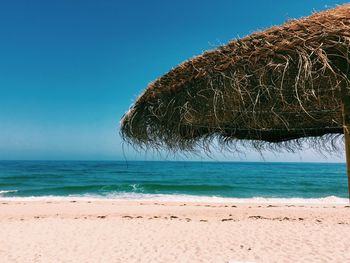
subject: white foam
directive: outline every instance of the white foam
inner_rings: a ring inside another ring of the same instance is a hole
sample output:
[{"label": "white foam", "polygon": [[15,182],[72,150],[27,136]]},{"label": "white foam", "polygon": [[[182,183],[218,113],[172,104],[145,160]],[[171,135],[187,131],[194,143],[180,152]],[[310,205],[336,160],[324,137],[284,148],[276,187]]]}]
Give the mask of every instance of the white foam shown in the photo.
[{"label": "white foam", "polygon": [[1,200],[27,201],[34,200],[38,201],[49,200],[55,200],[59,201],[70,200],[88,200],[92,201],[103,200],[116,200],[144,201],[151,200],[149,201],[188,202],[222,203],[239,203],[246,204],[244,203],[263,204],[332,204],[345,205],[349,203],[348,199],[334,196],[329,196],[321,198],[266,198],[262,197],[244,198],[226,198],[214,196],[205,196],[183,195],[146,194],[135,193],[111,193],[105,196],[97,195],[80,195],[58,196],[43,196],[21,197],[0,197]]}]

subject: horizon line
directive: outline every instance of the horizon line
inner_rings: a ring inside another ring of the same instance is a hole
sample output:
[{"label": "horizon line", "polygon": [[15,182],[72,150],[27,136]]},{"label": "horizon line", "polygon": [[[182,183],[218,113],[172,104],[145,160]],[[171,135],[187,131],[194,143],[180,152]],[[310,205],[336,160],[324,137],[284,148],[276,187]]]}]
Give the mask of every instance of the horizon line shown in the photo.
[{"label": "horizon line", "polygon": [[0,159],[0,162],[56,162],[123,162],[127,163],[132,162],[171,162],[176,163],[174,162],[203,163],[287,163],[296,164],[301,163],[324,164],[346,164],[346,162],[332,161],[328,162],[312,161],[265,161],[264,160],[258,161],[252,161],[246,160],[248,161],[222,160],[167,160],[115,160],[107,159],[103,160],[83,159],[54,159],[50,160],[38,159]]}]

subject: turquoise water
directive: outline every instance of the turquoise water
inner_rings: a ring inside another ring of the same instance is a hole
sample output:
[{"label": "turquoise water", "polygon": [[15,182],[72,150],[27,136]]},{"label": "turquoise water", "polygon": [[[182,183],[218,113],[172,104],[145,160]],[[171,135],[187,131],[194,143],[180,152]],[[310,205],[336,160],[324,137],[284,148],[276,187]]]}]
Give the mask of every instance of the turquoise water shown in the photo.
[{"label": "turquoise water", "polygon": [[287,163],[201,162],[127,162],[43,161],[0,161],[0,197],[74,196],[112,198],[134,198],[170,196],[175,197],[179,196],[196,197],[253,198],[257,197],[272,198],[322,198],[331,196],[347,198],[347,180],[345,164],[299,163]]}]

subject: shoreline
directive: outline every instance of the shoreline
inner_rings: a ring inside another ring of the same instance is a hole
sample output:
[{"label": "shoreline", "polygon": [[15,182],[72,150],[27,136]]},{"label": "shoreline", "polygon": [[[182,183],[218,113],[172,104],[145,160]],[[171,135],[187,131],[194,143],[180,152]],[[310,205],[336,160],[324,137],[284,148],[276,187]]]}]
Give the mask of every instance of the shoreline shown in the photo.
[{"label": "shoreline", "polygon": [[277,204],[252,204],[193,202],[128,201],[112,200],[70,200],[61,201],[48,200],[44,201],[0,201],[0,257],[3,262],[172,262],[278,262],[318,262],[322,261],[345,262],[350,261],[350,238],[347,234],[350,230],[350,205]]},{"label": "shoreline", "polygon": [[147,201],[152,202],[152,201],[165,202],[186,202],[201,203],[205,202],[210,203],[248,204],[307,204],[322,205],[320,204],[329,205],[349,205],[349,199],[335,196],[329,196],[317,198],[309,198],[293,197],[287,198],[263,197],[241,198],[236,198],[212,196],[177,195],[153,194],[140,194],[128,193],[123,195],[119,194],[115,195],[108,195],[104,196],[100,195],[81,195],[59,196],[37,196],[19,197],[21,196],[5,197],[0,195],[0,201],[69,201],[73,200],[84,201],[98,201],[139,202]]}]

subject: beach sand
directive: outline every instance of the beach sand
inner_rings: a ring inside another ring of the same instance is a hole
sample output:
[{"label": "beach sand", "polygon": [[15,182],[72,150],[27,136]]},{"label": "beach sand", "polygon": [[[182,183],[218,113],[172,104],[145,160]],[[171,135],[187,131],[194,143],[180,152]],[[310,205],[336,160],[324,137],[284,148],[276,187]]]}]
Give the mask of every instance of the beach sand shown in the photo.
[{"label": "beach sand", "polygon": [[0,262],[180,262],[350,262],[350,207],[342,205],[279,204],[273,205],[259,204],[206,203],[143,201],[83,200],[74,199],[61,201],[50,200],[46,201],[0,201]]}]

